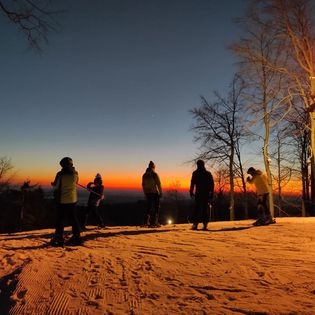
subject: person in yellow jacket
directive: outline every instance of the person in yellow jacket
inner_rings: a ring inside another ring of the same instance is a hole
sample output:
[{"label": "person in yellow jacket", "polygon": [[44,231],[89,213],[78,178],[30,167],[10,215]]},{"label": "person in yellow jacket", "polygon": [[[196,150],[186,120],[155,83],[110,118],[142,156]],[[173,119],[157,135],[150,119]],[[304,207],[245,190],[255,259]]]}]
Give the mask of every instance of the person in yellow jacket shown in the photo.
[{"label": "person in yellow jacket", "polygon": [[55,235],[51,241],[52,246],[64,246],[64,240],[63,236],[65,219],[69,217],[72,227],[72,232],[73,236],[67,241],[67,244],[72,245],[82,245],[82,240],[80,237],[80,227],[76,211],[77,198],[77,194],[76,185],[78,182],[78,174],[73,165],[72,159],[68,157],[64,157],[59,163],[62,168],[56,175],[54,182],[51,183],[54,188],[55,198],[57,206],[57,215]]},{"label": "person in yellow jacket", "polygon": [[142,177],[142,187],[148,203],[148,207],[145,216],[145,221],[144,226],[153,227],[160,227],[159,218],[160,199],[162,196],[162,189],[161,182],[159,176],[155,171],[155,165],[151,160],[148,167]]},{"label": "person in yellow jacket", "polygon": [[267,176],[261,170],[257,170],[251,166],[246,173],[251,175],[247,177],[247,182],[256,186],[257,201],[258,219],[254,223],[255,226],[262,225],[267,225],[275,222],[271,215],[269,208],[268,201],[269,194]]}]

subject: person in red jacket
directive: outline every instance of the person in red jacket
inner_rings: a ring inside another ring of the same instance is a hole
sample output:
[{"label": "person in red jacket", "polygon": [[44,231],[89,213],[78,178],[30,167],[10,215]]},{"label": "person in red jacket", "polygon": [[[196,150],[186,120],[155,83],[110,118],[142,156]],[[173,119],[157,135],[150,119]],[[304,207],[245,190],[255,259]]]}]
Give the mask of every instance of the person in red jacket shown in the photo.
[{"label": "person in red jacket", "polygon": [[203,222],[203,229],[207,231],[207,227],[209,220],[209,202],[212,198],[214,189],[214,183],[213,178],[211,172],[207,171],[205,167],[205,164],[203,160],[197,160],[197,170],[194,171],[192,175],[190,189],[190,197],[195,199],[195,206],[193,216],[193,224],[191,228],[193,230],[197,230],[199,222]]}]

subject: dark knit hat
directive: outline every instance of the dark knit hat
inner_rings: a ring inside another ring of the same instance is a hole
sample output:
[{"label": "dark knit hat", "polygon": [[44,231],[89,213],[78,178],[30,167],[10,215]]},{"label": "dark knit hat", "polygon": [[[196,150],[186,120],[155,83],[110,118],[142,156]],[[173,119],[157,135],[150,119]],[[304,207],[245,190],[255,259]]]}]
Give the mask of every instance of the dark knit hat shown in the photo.
[{"label": "dark knit hat", "polygon": [[61,167],[68,167],[73,166],[73,160],[69,157],[64,157],[64,159],[63,157],[59,163]]},{"label": "dark knit hat", "polygon": [[247,174],[255,174],[256,173],[256,169],[252,167],[251,167],[247,170]]}]

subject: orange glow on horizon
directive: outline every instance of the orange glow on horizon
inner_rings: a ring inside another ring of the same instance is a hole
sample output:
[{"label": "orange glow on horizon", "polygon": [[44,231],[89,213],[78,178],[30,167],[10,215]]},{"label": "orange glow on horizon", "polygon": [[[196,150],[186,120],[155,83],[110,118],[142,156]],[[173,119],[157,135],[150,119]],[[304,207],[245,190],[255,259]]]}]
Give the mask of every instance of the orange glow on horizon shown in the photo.
[{"label": "orange glow on horizon", "polygon": [[[129,173],[115,174],[105,174],[105,171],[103,174],[103,182],[105,189],[116,190],[142,190],[141,180],[142,174]],[[182,175],[184,174],[169,174],[159,173],[163,190],[177,189],[180,192],[188,192],[190,185],[191,174]],[[51,183],[54,179],[55,175],[56,174],[48,171],[37,174],[31,177],[23,176],[19,173],[14,179],[13,184],[21,186],[25,180],[30,180],[32,185],[38,184],[44,187],[51,187]],[[298,180],[291,180],[282,190],[283,195],[301,195],[301,182]],[[91,172],[79,172],[79,185],[85,186],[94,179],[94,173],[91,177]],[[247,185],[248,192],[255,192],[255,187],[251,185]],[[276,185],[274,181],[274,193],[276,196],[278,192]],[[236,184],[235,188],[235,192],[239,194],[240,190]],[[224,191],[228,194],[229,188],[227,184]],[[215,191],[217,191],[217,183],[215,178]]]},{"label": "orange glow on horizon", "polygon": [[[141,184],[142,178],[142,174],[139,178],[139,175],[128,174],[124,177],[116,175],[109,175],[103,176],[103,184],[105,189],[122,190],[142,190],[142,186]],[[170,175],[168,176],[160,175],[163,190],[177,189],[179,191],[188,191],[190,183],[190,178],[188,179],[181,176],[174,176]],[[51,183],[54,179],[55,174],[48,177],[43,174],[31,177],[25,177],[19,176],[14,180],[15,184],[20,185],[26,180],[30,180],[32,184],[37,184],[43,187],[51,187]],[[93,181],[94,177],[92,176],[86,176],[85,174],[79,175],[79,184],[86,187],[89,182]],[[174,182],[174,177],[176,179]]]}]

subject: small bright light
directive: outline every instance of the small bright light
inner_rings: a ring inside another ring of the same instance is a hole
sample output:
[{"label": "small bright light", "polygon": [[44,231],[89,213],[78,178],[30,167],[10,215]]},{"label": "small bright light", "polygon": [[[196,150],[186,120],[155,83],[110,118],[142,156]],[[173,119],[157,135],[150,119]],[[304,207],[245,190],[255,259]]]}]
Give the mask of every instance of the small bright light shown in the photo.
[{"label": "small bright light", "polygon": [[172,220],[168,220],[168,224],[171,225],[172,224]]}]

